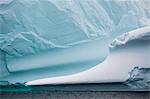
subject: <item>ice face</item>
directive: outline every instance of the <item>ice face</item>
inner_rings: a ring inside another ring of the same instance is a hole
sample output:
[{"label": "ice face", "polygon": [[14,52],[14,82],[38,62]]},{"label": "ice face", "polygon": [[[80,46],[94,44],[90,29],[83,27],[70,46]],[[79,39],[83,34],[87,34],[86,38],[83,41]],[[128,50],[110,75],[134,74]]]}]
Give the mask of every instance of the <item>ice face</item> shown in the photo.
[{"label": "ice face", "polygon": [[149,89],[150,87],[150,83],[149,85],[150,81],[150,68],[144,68],[136,67],[129,73],[130,75],[130,77],[125,83],[132,88],[145,88]]},{"label": "ice face", "polygon": [[148,6],[149,2],[145,1],[133,1],[125,0],[121,1],[115,0],[107,1],[109,0],[75,0],[77,1],[71,0],[14,0],[2,0],[0,3],[0,49],[4,51],[11,56],[22,56],[33,53],[37,53],[46,50],[57,47],[62,48],[84,42],[92,41],[98,39],[110,37],[114,38],[115,36],[133,29],[138,28],[142,26],[149,25],[149,8]]},{"label": "ice face", "polygon": [[6,76],[10,74],[9,73],[7,66],[6,59],[6,54],[0,50],[0,77]]},{"label": "ice face", "polygon": [[[1,56],[6,56],[4,61],[7,65],[8,70],[11,72],[10,76],[0,79],[1,80],[8,80],[12,82],[24,82],[45,77],[56,76],[70,74],[82,71],[92,67],[101,62],[105,60],[109,53],[109,45],[113,39],[117,36],[132,30],[148,26],[150,25],[149,1],[145,1],[113,0],[109,1],[105,0],[62,0],[2,0],[0,3],[0,49],[2,53],[0,53]],[[1,67],[5,68],[5,64],[1,64]],[[19,78],[14,78],[17,76]]]}]

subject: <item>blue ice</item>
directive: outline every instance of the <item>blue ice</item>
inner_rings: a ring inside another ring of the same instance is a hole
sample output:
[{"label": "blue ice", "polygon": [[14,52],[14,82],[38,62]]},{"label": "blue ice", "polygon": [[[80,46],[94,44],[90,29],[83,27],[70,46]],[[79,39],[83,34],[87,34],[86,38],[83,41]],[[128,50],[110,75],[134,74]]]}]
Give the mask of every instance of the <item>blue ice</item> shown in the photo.
[{"label": "blue ice", "polygon": [[142,27],[148,26],[150,21],[150,15],[146,6],[147,2],[149,1],[123,0],[62,0],[1,0],[0,3],[0,63],[0,75],[5,74],[2,76],[0,76],[0,81],[8,81],[12,83],[21,82],[21,83],[37,79],[48,77],[58,76],[63,75],[67,75],[83,71],[96,65],[104,61],[109,54],[109,45],[113,39],[122,34],[129,31]]}]

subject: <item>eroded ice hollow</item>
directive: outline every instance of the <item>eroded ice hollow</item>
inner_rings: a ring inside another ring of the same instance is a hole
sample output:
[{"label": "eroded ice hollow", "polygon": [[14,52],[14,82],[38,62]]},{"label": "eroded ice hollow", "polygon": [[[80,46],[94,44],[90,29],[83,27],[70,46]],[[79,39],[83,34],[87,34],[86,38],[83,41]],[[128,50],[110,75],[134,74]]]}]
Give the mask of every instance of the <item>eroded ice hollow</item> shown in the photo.
[{"label": "eroded ice hollow", "polygon": [[150,17],[148,5],[150,1],[131,1],[127,0],[121,1],[116,0],[112,1],[104,0],[51,0],[5,0],[0,2],[0,55],[1,55],[0,59],[1,64],[0,65],[1,69],[0,70],[0,81],[8,81],[12,83],[20,82],[21,83],[33,80],[49,77],[67,75],[83,71],[88,69],[104,61],[109,54],[109,45],[115,37],[129,31],[134,30],[140,28],[149,28],[150,22],[149,16]]},{"label": "eroded ice hollow", "polygon": [[82,72],[71,75],[62,76],[58,77],[52,77],[46,78],[30,81],[25,84],[30,85],[40,85],[55,84],[53,85],[60,84],[72,84],[91,83],[107,83],[120,82],[124,82],[131,87],[137,88],[141,88],[150,87],[149,83],[150,77],[150,63],[149,59],[150,55],[150,38],[149,40],[150,34],[150,27],[145,27],[147,28],[142,28],[131,31],[120,36],[115,39],[110,45],[110,52],[107,58],[101,63],[97,65],[92,68]]}]

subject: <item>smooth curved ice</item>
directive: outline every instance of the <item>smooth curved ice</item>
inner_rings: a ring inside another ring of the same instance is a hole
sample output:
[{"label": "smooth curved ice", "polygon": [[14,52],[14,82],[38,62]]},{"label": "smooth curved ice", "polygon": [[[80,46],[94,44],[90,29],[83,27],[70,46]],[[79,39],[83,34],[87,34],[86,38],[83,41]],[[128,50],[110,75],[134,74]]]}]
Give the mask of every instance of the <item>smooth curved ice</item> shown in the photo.
[{"label": "smooth curved ice", "polygon": [[[139,37],[139,38],[135,38],[131,40],[128,40],[125,44],[114,46],[116,47],[111,48],[109,56],[101,63],[90,69],[82,72],[71,75],[56,77],[52,77],[46,78],[30,81],[25,84],[29,85],[45,85],[50,84],[54,85],[59,84],[75,84],[94,83],[105,83],[124,82],[132,88],[150,88],[149,84],[150,76],[150,64],[149,60],[150,54],[150,39],[141,39],[145,37],[140,37],[143,33],[143,35],[145,34],[144,32],[140,34],[138,33],[136,33],[135,37]],[[119,39],[121,37],[119,37],[115,39]],[[124,35],[123,33],[122,37]],[[134,32],[129,32],[132,33]]]}]

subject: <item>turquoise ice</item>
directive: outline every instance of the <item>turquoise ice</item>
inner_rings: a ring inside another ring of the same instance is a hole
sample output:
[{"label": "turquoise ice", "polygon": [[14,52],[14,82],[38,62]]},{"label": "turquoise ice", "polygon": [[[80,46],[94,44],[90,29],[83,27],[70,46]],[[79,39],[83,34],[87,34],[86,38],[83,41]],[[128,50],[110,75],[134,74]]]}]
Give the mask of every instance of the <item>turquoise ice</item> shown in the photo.
[{"label": "turquoise ice", "polygon": [[0,50],[1,50],[0,54],[2,58],[0,58],[0,68],[1,66],[0,75],[1,73],[0,81],[8,81],[13,83],[17,82],[21,82],[21,83],[40,78],[58,76],[63,75],[67,75],[79,72],[85,70],[94,66],[102,62],[109,54],[109,44],[115,37],[124,33],[138,28],[143,27],[150,25],[150,16],[148,6],[149,1],[119,0],[55,0],[0,0]]}]

